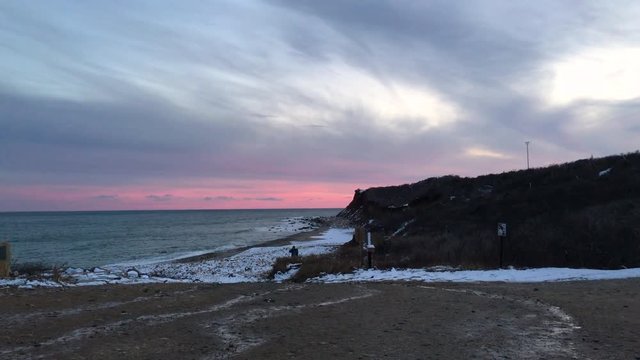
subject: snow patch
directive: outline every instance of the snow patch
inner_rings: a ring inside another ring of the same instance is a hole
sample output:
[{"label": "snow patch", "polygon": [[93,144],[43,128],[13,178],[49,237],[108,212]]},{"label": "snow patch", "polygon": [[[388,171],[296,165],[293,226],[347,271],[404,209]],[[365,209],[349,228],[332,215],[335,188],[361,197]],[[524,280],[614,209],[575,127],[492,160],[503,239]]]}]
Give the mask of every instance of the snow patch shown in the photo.
[{"label": "snow patch", "polygon": [[608,168],[604,170],[599,172],[598,175],[598,176],[602,177],[603,176],[609,175],[612,169],[613,168]]},{"label": "snow patch", "polygon": [[398,281],[443,282],[537,282],[560,281],[621,279],[640,277],[640,268],[613,270],[580,269],[564,268],[538,268],[534,269],[515,269],[481,270],[439,271],[434,271],[430,269],[423,269],[359,270],[349,274],[330,274],[308,280],[311,282],[332,283],[357,282]]},{"label": "snow patch", "polygon": [[402,233],[406,228],[409,225],[415,221],[415,219],[408,221],[403,223],[393,234],[392,232],[392,236],[396,236]]}]

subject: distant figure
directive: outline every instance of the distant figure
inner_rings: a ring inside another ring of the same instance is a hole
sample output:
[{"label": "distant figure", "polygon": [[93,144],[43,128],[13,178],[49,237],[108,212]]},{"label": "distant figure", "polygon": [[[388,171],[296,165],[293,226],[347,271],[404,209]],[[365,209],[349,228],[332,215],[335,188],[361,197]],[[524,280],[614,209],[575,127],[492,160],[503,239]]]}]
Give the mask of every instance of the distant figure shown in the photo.
[{"label": "distant figure", "polygon": [[291,257],[298,257],[299,255],[298,249],[294,245],[289,251],[291,255]]}]

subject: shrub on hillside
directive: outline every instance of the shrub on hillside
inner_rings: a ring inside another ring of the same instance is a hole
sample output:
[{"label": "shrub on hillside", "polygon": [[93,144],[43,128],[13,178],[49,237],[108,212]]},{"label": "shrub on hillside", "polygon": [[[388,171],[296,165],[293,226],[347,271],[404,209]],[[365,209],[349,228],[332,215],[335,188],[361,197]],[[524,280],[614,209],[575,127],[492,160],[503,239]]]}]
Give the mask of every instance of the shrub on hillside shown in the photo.
[{"label": "shrub on hillside", "polygon": [[377,265],[388,267],[451,265],[497,267],[499,259],[499,243],[496,232],[497,222],[507,222],[509,231],[504,248],[504,265],[533,267],[556,266],[607,268],[640,266],[640,156],[639,152],[597,159],[589,159],[541,168],[466,178],[451,176],[427,179],[414,184],[369,189],[359,193],[344,213],[363,224],[372,218],[385,227],[387,240],[376,252]]}]

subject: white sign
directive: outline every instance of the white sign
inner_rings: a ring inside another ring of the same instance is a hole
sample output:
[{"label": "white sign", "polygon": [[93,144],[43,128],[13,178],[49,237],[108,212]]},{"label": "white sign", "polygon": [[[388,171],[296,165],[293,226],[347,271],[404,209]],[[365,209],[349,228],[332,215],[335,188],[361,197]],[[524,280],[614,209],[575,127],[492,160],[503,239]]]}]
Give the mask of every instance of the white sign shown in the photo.
[{"label": "white sign", "polygon": [[507,235],[507,224],[505,223],[498,223],[497,232],[498,236],[501,237],[506,237]]}]

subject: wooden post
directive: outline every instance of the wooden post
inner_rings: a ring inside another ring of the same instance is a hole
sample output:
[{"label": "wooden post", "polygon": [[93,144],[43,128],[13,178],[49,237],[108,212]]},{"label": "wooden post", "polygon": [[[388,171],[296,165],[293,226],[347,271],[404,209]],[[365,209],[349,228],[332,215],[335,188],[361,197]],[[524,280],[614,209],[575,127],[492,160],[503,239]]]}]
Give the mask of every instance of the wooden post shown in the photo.
[{"label": "wooden post", "polygon": [[0,243],[0,278],[9,277],[10,273],[11,255],[10,249],[10,245],[7,241],[3,243]]},{"label": "wooden post", "polygon": [[368,264],[368,269],[372,268],[372,256],[375,250],[375,246],[372,242],[371,237],[371,232],[368,232],[367,247],[366,245]]},{"label": "wooden post", "polygon": [[362,227],[356,227],[355,230],[355,237],[357,242],[359,246],[363,246],[366,240],[365,241],[366,236],[366,232],[364,228]]},{"label": "wooden post", "polygon": [[499,268],[503,268],[503,257],[504,241],[504,237],[502,236],[499,237],[500,241],[500,255],[499,264]]}]

